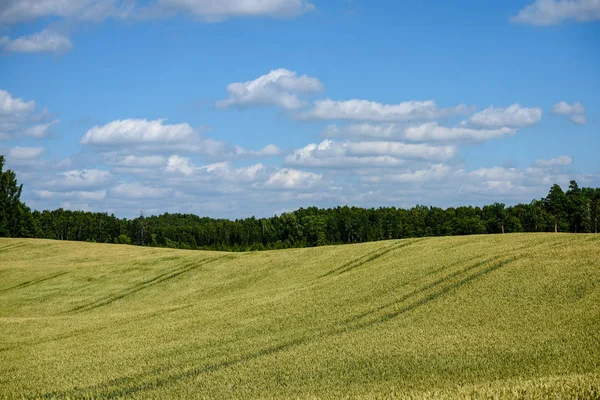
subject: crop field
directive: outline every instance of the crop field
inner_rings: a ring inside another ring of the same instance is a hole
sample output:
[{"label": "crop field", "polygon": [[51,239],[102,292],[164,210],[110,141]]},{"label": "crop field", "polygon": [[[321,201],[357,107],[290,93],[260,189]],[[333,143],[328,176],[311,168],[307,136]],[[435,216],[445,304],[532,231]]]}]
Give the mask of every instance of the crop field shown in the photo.
[{"label": "crop field", "polygon": [[485,398],[561,399],[600,398],[600,235],[540,234],[510,234],[414,239],[363,244],[236,254],[41,240],[0,239],[0,398],[104,398],[166,399],[171,398],[288,398],[292,399],[395,398]]}]

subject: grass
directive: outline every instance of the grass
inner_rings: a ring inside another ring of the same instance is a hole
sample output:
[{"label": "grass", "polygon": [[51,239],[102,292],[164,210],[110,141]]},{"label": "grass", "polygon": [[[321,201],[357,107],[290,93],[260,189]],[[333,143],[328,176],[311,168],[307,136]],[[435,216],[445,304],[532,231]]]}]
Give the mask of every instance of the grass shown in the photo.
[{"label": "grass", "polygon": [[431,238],[255,253],[219,253],[38,240],[0,239],[0,398],[127,398],[150,399],[181,398],[285,398],[318,399],[362,398],[427,399],[482,398],[559,399],[600,398],[600,235],[519,234],[507,235]]}]

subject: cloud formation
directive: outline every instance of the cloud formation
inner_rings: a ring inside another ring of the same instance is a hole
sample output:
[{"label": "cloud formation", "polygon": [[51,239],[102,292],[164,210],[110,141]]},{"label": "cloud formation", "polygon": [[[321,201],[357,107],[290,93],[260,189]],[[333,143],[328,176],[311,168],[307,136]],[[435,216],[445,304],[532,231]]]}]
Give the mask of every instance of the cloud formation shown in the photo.
[{"label": "cloud formation", "polygon": [[9,52],[18,53],[49,53],[60,54],[68,52],[73,46],[70,39],[62,34],[51,30],[46,29],[40,32],[12,39],[7,36],[0,37],[0,47]]},{"label": "cloud formation", "polygon": [[372,101],[355,99],[343,101],[336,101],[329,99],[315,101],[311,109],[300,114],[300,118],[306,119],[327,120],[347,120],[377,122],[390,122],[424,120],[431,120],[439,118],[468,113],[472,109],[464,104],[460,104],[456,106],[447,108],[438,108],[436,104],[433,100],[421,101],[407,101],[397,104],[385,104]]},{"label": "cloud formation", "polygon": [[372,141],[350,142],[338,142],[331,140],[325,140],[318,144],[310,144],[289,154],[284,161],[285,165],[304,167],[338,168],[365,167],[392,167],[405,164],[407,160],[447,160],[455,156],[457,152],[457,148],[453,146],[433,146],[426,144],[408,144],[400,142],[380,142]]},{"label": "cloud formation", "polygon": [[562,101],[554,105],[551,112],[556,115],[568,116],[570,120],[574,123],[579,125],[583,125],[587,122],[585,114],[585,109],[581,103],[577,102],[571,105],[565,102],[566,101]]},{"label": "cloud formation", "polygon": [[461,124],[464,126],[470,126],[486,128],[523,128],[532,126],[538,123],[541,119],[542,115],[542,111],[540,107],[529,108],[523,107],[517,103],[505,108],[491,106],[473,115]]},{"label": "cloud formation", "polygon": [[539,159],[535,161],[534,166],[542,168],[563,167],[568,166],[572,164],[574,160],[571,156],[560,156],[550,159]]},{"label": "cloud formation", "polygon": [[234,17],[259,17],[290,18],[298,16],[315,9],[314,5],[305,0],[221,0],[217,1],[211,0],[158,0],[158,4],[162,9],[188,13],[202,20],[210,22],[216,22],[225,20]]},{"label": "cloud formation", "polygon": [[0,89],[0,139],[7,140],[16,138],[22,135],[26,135],[38,139],[46,137],[51,127],[61,122],[57,119],[47,123],[40,124],[40,122],[47,121],[49,116],[45,109],[39,114],[35,114],[36,102],[32,100],[26,101],[21,98],[17,98],[7,91]]},{"label": "cloud formation", "polygon": [[514,22],[539,26],[555,25],[569,20],[579,22],[600,20],[600,1],[596,0],[537,0],[523,9],[515,16],[510,19]]},{"label": "cloud formation", "polygon": [[[109,18],[131,21],[172,17],[178,14],[189,15],[200,21],[209,22],[218,22],[237,17],[294,18],[315,9],[314,5],[306,0],[158,0],[143,3],[135,0],[3,0],[0,4],[0,25],[10,26],[15,24],[49,18],[68,23],[72,26],[82,22],[101,22]],[[69,37],[47,27],[40,32],[12,39],[8,36],[0,37],[0,46],[10,53],[49,53],[60,54],[70,51],[73,46]]]},{"label": "cloud formation", "polygon": [[259,77],[252,81],[232,83],[228,85],[227,90],[230,98],[216,102],[216,108],[263,106],[277,106],[289,110],[295,110],[303,107],[308,103],[299,99],[298,94],[305,94],[319,92],[323,90],[323,84],[317,79],[306,75],[298,76],[296,72],[285,69],[272,70],[267,74]]}]

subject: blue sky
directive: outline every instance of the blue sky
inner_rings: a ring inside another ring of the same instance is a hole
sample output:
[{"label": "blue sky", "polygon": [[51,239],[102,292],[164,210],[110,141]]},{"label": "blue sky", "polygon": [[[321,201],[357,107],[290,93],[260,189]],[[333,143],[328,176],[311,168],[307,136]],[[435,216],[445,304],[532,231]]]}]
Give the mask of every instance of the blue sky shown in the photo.
[{"label": "blue sky", "polygon": [[600,186],[600,95],[600,2],[593,0],[428,1],[304,0],[151,0],[11,0],[0,3],[0,151],[25,187],[23,198],[34,209],[64,208],[111,212],[121,216],[136,216],[142,208],[146,213],[181,212],[229,218],[271,215],[304,206],[389,206],[486,204],[495,201],[513,204],[544,196],[552,182],[567,186],[571,178],[586,186]]}]

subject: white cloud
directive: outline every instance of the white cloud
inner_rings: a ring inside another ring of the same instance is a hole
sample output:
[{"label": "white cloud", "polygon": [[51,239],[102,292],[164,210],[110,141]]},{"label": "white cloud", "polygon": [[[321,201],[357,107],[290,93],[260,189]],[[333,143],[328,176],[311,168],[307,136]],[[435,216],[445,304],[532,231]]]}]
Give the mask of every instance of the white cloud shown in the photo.
[{"label": "white cloud", "polygon": [[534,164],[535,167],[545,168],[570,166],[573,162],[573,158],[569,156],[560,156],[550,159],[538,159]]},{"label": "white cloud", "polygon": [[214,22],[224,20],[233,17],[262,17],[289,18],[298,16],[314,9],[314,5],[305,0],[221,0],[217,1],[213,0],[158,0],[158,4],[163,8],[178,11],[186,11],[203,20]]},{"label": "white cloud", "polygon": [[539,122],[542,116],[542,111],[540,107],[532,108],[525,108],[518,104],[514,104],[506,108],[498,108],[493,106],[486,109],[471,116],[467,121],[463,121],[462,125],[474,126],[486,128],[522,128],[532,126]]},{"label": "white cloud", "polygon": [[230,162],[222,162],[206,165],[201,167],[197,170],[206,177],[213,178],[219,182],[226,182],[235,184],[248,183],[254,183],[267,178],[267,168],[261,163],[239,168],[233,168]]},{"label": "white cloud", "polygon": [[99,20],[105,17],[116,9],[117,0],[4,0],[0,5],[0,21],[11,23],[25,22],[45,17],[52,17],[73,18]]},{"label": "white cloud", "polygon": [[100,201],[106,198],[106,190],[88,191],[74,191],[62,192],[46,190],[33,190],[34,194],[40,199],[44,200],[59,199],[71,199],[85,201]]},{"label": "white cloud", "polygon": [[387,155],[412,160],[416,159],[429,160],[447,160],[455,156],[457,152],[457,148],[453,146],[433,146],[426,144],[409,144],[398,142],[380,142],[372,141],[368,142],[364,141],[362,142],[346,142],[344,145],[350,155],[362,156],[365,155],[383,156]]},{"label": "white cloud", "polygon": [[354,142],[338,142],[331,140],[325,140],[318,144],[310,144],[300,149],[296,150],[285,158],[285,164],[294,166],[335,168],[365,166],[374,167],[391,167],[404,164],[408,160],[446,160],[452,158],[458,150],[453,146],[432,146],[425,144],[407,144],[399,142],[376,142],[372,141]]},{"label": "white cloud", "polygon": [[149,121],[145,119],[127,119],[113,121],[103,126],[96,126],[88,130],[80,142],[85,145],[88,144],[106,146],[129,144],[160,144],[179,143],[193,136],[197,132],[187,123],[169,125],[163,124],[164,120],[160,119]]},{"label": "white cloud", "polygon": [[104,155],[105,162],[109,165],[126,168],[147,168],[162,167],[166,162],[164,157],[155,155],[151,156],[142,156],[128,155],[123,157],[116,154],[108,153]]},{"label": "white cloud", "polygon": [[45,153],[46,149],[41,147],[20,147],[18,146],[13,148],[9,149],[8,155],[11,159],[20,160],[29,160],[36,159]]},{"label": "white cloud", "polygon": [[551,112],[556,115],[561,115],[568,116],[573,123],[577,124],[582,125],[586,123],[585,108],[581,103],[577,102],[571,105],[565,102],[566,101],[562,101],[554,105]]},{"label": "white cloud", "polygon": [[142,199],[163,198],[168,197],[171,193],[171,189],[167,188],[157,188],[144,185],[137,182],[131,183],[122,183],[111,189],[110,192],[111,196],[118,198],[131,199]]},{"label": "white cloud", "polygon": [[390,122],[420,120],[430,120],[469,112],[472,109],[463,104],[448,108],[438,108],[434,101],[430,100],[424,101],[408,101],[397,104],[384,104],[376,102],[364,100],[358,100],[336,101],[329,99],[315,101],[312,108],[308,111],[301,114],[299,118],[325,120],[349,120],[383,122]]},{"label": "white cloud", "polygon": [[445,127],[436,122],[429,122],[417,125],[408,125],[393,123],[376,124],[366,123],[357,123],[345,125],[341,127],[334,125],[330,125],[323,130],[322,136],[327,137],[345,137],[379,139],[398,140],[402,139],[417,142],[438,141],[479,142],[491,139],[515,134],[516,129],[505,127],[490,129],[475,128],[463,126],[453,127]]},{"label": "white cloud", "polygon": [[177,155],[172,155],[167,161],[166,171],[171,173],[175,172],[180,173],[186,175],[190,175],[194,173],[196,169],[192,162],[189,158],[182,157]]},{"label": "white cloud", "polygon": [[322,136],[335,138],[340,137],[369,138],[384,139],[404,138],[405,125],[397,124],[382,124],[360,123],[352,123],[339,127],[336,125],[329,125],[321,132]]},{"label": "white cloud", "polygon": [[282,189],[305,189],[313,187],[320,184],[323,178],[322,174],[317,174],[288,168],[284,168],[277,171],[269,178],[265,184],[265,188]]},{"label": "white cloud", "polygon": [[34,101],[25,101],[20,98],[16,98],[12,96],[9,92],[0,89],[0,114],[5,116],[10,115],[17,115],[28,114],[34,111],[36,105]]},{"label": "white cloud", "polygon": [[426,169],[421,169],[410,171],[404,173],[392,175],[387,176],[386,178],[392,181],[399,182],[425,182],[435,180],[440,180],[445,178],[451,173],[451,169],[448,165],[440,164],[435,164]]},{"label": "white cloud", "polygon": [[523,176],[523,172],[515,168],[495,167],[489,168],[480,168],[473,171],[469,172],[469,177],[477,180],[490,181],[496,182],[499,181],[511,181],[519,179]]},{"label": "white cloud", "polygon": [[82,170],[72,170],[57,174],[57,179],[51,180],[42,184],[45,189],[64,190],[92,189],[105,187],[112,179],[112,175],[109,171],[93,169],[86,169]]},{"label": "white cloud", "polygon": [[96,126],[87,131],[80,141],[81,144],[94,146],[98,151],[110,153],[112,158],[126,146],[126,151],[150,152],[159,153],[169,152],[201,154],[213,159],[234,159],[238,158],[267,157],[279,154],[280,150],[272,144],[266,146],[260,150],[252,150],[237,146],[230,146],[223,142],[209,138],[201,137],[202,129],[196,129],[186,123],[174,124],[165,124],[163,119],[149,121],[145,119],[126,119],[113,121],[101,126]]},{"label": "white cloud", "polygon": [[240,157],[267,157],[280,155],[281,151],[276,145],[270,144],[259,150],[254,150],[248,149],[238,146],[234,146],[234,155]]},{"label": "white cloud", "polygon": [[59,123],[59,120],[54,120],[50,122],[45,124],[39,124],[28,128],[25,132],[26,135],[37,139],[41,139],[47,136],[49,132],[51,127]]},{"label": "white cloud", "polygon": [[7,36],[0,37],[0,46],[4,48],[7,51],[17,53],[48,53],[61,54],[67,52],[72,49],[72,44],[69,38],[57,32],[56,32],[47,29],[37,33],[12,39]]},{"label": "white cloud", "polygon": [[580,22],[585,21],[600,20],[600,1],[596,0],[537,0],[523,9],[515,16],[511,18],[513,22],[542,26],[558,24],[568,20],[578,21]]},{"label": "white cloud", "polygon": [[252,81],[232,83],[228,85],[227,90],[230,96],[228,99],[219,101],[215,104],[219,108],[225,108],[235,106],[239,107],[260,106],[278,106],[290,110],[302,108],[306,105],[306,102],[299,99],[297,94],[304,93],[318,92],[323,90],[323,86],[318,79],[304,75],[298,76],[296,72],[285,69],[276,69]]},{"label": "white cloud", "polygon": [[502,127],[495,129],[475,129],[463,127],[447,127],[441,126],[436,122],[430,122],[418,126],[408,127],[405,131],[405,138],[414,141],[452,141],[454,140],[472,142],[479,142],[494,138],[515,134],[516,130],[512,128]]},{"label": "white cloud", "polygon": [[10,93],[4,90],[0,89],[0,139],[8,140],[17,138],[20,135],[27,135],[38,139],[43,137],[47,134],[50,127],[60,122],[56,120],[48,123],[40,124],[42,122],[47,121],[50,115],[45,108],[41,113],[35,114],[36,102],[32,100],[28,101],[15,97]]},{"label": "white cloud", "polygon": [[572,115],[570,116],[570,120],[574,123],[578,125],[583,125],[587,123],[587,120],[585,115],[581,115],[577,114],[576,115]]}]

